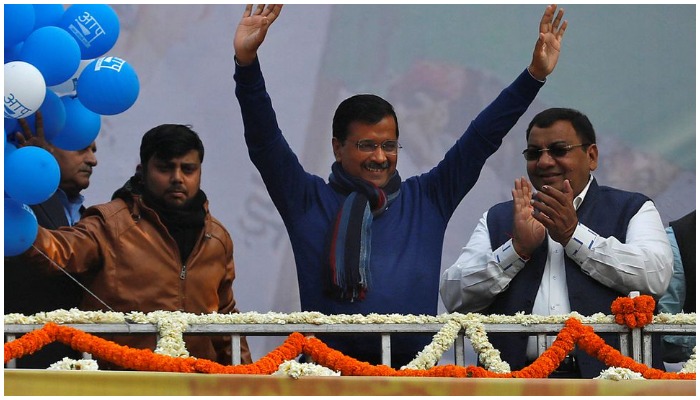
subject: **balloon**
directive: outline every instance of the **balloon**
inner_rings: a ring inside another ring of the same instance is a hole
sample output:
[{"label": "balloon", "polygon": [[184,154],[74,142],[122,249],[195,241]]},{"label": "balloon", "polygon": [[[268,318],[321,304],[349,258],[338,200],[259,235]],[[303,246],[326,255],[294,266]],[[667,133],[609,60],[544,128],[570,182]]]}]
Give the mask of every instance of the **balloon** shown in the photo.
[{"label": "balloon", "polygon": [[27,62],[19,61],[14,61],[4,65],[4,114],[5,118],[24,118],[35,112],[41,105],[44,100],[46,92],[46,86],[45,81],[40,71],[35,67]]},{"label": "balloon", "polygon": [[82,150],[91,144],[97,136],[101,127],[101,116],[89,110],[82,105],[80,99],[69,96],[64,96],[60,98],[64,106],[66,115],[66,119],[64,127],[57,135],[50,140],[51,144],[62,149],[72,151]]},{"label": "balloon", "polygon": [[45,149],[34,146],[26,146],[13,151],[5,158],[4,173],[4,189],[9,196],[20,202],[31,205],[41,203],[51,197],[58,187],[60,179],[60,168],[54,156]]},{"label": "balloon", "polygon": [[64,8],[62,4],[34,4],[35,19],[34,30],[46,26],[57,26],[64,13]]},{"label": "balloon", "polygon": [[9,155],[9,154],[16,150],[17,150],[17,148],[12,142],[8,141],[6,141],[4,151],[4,156],[6,160]]},{"label": "balloon", "polygon": [[21,42],[33,31],[35,23],[35,14],[34,7],[30,4],[4,4],[4,48],[11,47]]},{"label": "balloon", "polygon": [[12,118],[4,118],[4,127],[6,134],[14,134],[18,129],[19,131],[20,127],[17,120]]},{"label": "balloon", "polygon": [[111,115],[120,113],[131,107],[137,99],[140,87],[138,78],[133,68],[125,61],[116,57],[101,57],[88,64],[78,78],[77,89],[77,96],[85,107],[100,115]]},{"label": "balloon", "polygon": [[25,40],[20,53],[21,60],[29,63],[35,66],[43,75],[47,86],[55,85],[63,82],[70,78],[75,72],[80,64],[81,56],[80,47],[73,37],[63,29],[53,26],[47,26],[38,29],[31,33]]},{"label": "balloon", "polygon": [[[50,142],[63,130],[66,120],[66,113],[64,104],[57,94],[47,88],[45,100],[38,111],[40,111],[43,118],[43,123],[45,139]],[[32,114],[26,119],[33,133],[36,134],[35,126],[36,122],[35,114]]]},{"label": "balloon", "polygon": [[12,198],[5,197],[4,202],[4,256],[15,256],[21,254],[31,247],[35,240],[38,232],[38,223],[36,217],[31,208],[19,202]]},{"label": "balloon", "polygon": [[14,61],[21,61],[20,58],[20,53],[23,45],[23,41],[11,47],[6,47],[4,50],[4,63],[8,63]]},{"label": "balloon", "polygon": [[101,56],[110,50],[116,42],[120,32],[120,28],[118,16],[110,6],[103,4],[74,4],[67,8],[58,24],[58,26],[64,29],[72,35],[80,46],[82,59],[92,59]]},{"label": "balloon", "polygon": [[57,85],[50,86],[49,88],[60,96],[67,95],[69,94],[74,96],[76,93],[77,80],[80,74],[84,69],[92,60],[81,60],[78,68],[71,78]]}]

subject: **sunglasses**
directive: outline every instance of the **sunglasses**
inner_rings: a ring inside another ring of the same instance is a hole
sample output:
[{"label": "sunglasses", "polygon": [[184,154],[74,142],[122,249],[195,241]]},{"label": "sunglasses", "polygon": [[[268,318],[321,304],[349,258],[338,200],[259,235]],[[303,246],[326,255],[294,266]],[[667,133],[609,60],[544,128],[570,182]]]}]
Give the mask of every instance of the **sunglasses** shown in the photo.
[{"label": "sunglasses", "polygon": [[569,145],[561,143],[556,143],[547,148],[543,148],[539,149],[535,148],[531,148],[525,149],[522,153],[527,161],[537,161],[544,152],[548,152],[552,158],[561,158],[567,155],[572,149],[583,146],[588,146],[591,144],[581,143],[582,144]]}]

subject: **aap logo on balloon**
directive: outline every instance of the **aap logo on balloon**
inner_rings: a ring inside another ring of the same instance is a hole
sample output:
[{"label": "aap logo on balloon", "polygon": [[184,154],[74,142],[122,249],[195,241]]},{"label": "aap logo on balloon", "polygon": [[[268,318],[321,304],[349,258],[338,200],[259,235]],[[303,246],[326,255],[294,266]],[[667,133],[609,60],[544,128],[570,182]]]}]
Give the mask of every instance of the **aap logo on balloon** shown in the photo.
[{"label": "aap logo on balloon", "polygon": [[92,59],[103,55],[111,49],[117,41],[120,31],[120,26],[118,17],[116,13],[110,6],[103,4],[74,4],[67,8],[58,24],[58,26],[64,29],[72,35],[80,46],[82,59]]},{"label": "aap logo on balloon", "polygon": [[40,107],[44,100],[46,93],[46,83],[40,71],[35,67],[27,62],[19,61],[13,61],[4,65],[4,114],[5,118],[24,118],[34,113]]},{"label": "aap logo on balloon", "polygon": [[101,57],[88,64],[79,76],[76,89],[78,98],[85,107],[96,113],[103,115],[112,115],[120,113],[131,107],[137,99],[140,87],[137,75],[133,68],[125,61],[117,57]]}]

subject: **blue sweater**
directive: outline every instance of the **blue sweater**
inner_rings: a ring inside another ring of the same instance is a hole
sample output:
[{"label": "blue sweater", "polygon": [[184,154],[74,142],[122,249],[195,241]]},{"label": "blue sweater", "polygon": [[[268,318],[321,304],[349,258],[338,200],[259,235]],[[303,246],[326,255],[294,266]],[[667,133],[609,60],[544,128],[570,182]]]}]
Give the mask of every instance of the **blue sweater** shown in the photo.
[{"label": "blue sweater", "polygon": [[[427,173],[411,177],[402,182],[400,194],[387,210],[373,221],[370,262],[371,284],[364,301],[342,302],[325,296],[323,290],[325,247],[330,227],[346,196],[334,191],[324,178],[307,173],[281,133],[257,59],[251,66],[235,66],[236,95],[240,104],[250,158],[260,173],[270,196],[281,216],[289,235],[295,258],[302,310],[333,314],[392,314],[436,315],[443,240],[448,221],[462,199],[474,185],[487,158],[497,150],[503,138],[527,109],[543,84],[531,77],[526,70],[485,109],[480,113],[439,164]],[[367,361],[377,362],[380,350],[378,339],[358,344],[329,340],[329,346]],[[392,358],[410,361],[431,339],[426,337],[416,340],[392,340]]]}]

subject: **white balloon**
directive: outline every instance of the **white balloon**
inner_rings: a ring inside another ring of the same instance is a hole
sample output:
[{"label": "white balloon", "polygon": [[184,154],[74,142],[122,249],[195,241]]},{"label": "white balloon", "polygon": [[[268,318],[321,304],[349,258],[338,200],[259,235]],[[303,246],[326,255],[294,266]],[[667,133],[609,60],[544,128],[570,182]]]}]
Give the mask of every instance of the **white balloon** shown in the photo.
[{"label": "white balloon", "polygon": [[76,92],[78,77],[85,67],[93,61],[92,59],[88,60],[81,60],[78,68],[71,78],[57,85],[51,86],[48,88],[60,96],[69,95],[76,95]]},{"label": "white balloon", "polygon": [[19,61],[13,61],[4,65],[4,117],[17,119],[27,117],[37,111],[43,102],[46,94],[46,86],[45,81],[40,71],[35,67],[27,62]]}]

